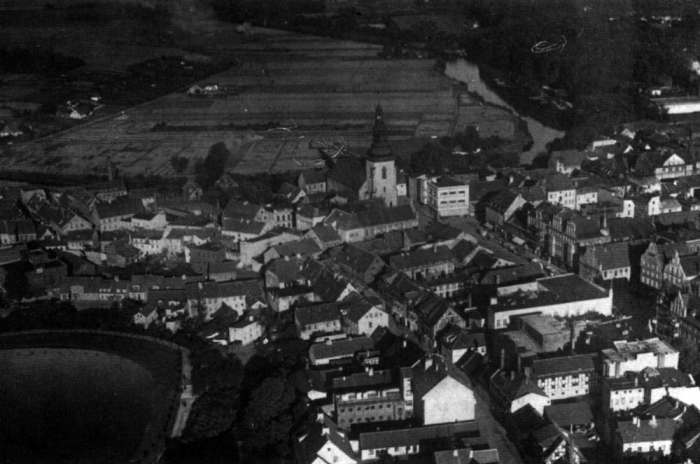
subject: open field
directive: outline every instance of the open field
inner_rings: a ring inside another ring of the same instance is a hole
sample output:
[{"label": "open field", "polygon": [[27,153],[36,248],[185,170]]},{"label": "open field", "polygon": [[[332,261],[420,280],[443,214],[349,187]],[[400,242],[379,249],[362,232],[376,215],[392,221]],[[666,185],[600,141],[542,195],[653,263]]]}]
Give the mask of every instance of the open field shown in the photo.
[{"label": "open field", "polygon": [[114,163],[121,175],[153,174],[168,177],[176,175],[169,160],[175,155],[190,159],[187,173],[191,173],[197,159],[203,159],[213,144],[224,141],[232,154],[228,169],[245,174],[308,169],[320,159],[315,141],[343,139],[350,149],[361,153],[370,145],[374,108],[381,102],[390,131],[389,140],[450,135],[470,124],[479,125],[483,134],[522,139],[524,134],[515,134],[517,120],[507,111],[491,107],[483,107],[449,79],[433,70],[433,62],[429,60],[384,60],[376,58],[379,46],[259,29],[243,36],[235,33],[230,25],[222,25],[210,34],[203,32],[198,37],[212,46],[216,53],[230,53],[239,64],[204,81],[227,87],[226,91],[206,97],[192,97],[181,91],[126,110],[119,115],[97,118],[64,132],[32,142],[5,148],[0,151],[0,166],[5,173],[23,173],[80,175],[84,174],[105,175],[108,161]]}]

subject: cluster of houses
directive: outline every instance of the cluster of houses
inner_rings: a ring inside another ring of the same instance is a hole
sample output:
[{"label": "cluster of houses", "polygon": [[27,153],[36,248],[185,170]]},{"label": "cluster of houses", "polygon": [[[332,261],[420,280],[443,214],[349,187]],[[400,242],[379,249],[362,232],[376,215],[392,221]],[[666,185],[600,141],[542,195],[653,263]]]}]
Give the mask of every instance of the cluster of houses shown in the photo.
[{"label": "cluster of houses", "polygon": [[[376,107],[373,144],[365,158],[339,157],[331,169],[303,171],[295,183],[282,184],[275,204],[259,204],[233,199],[221,208],[202,201],[202,188],[189,179],[178,198],[162,198],[152,189],[128,190],[120,179],[87,186],[56,189],[17,187],[3,189],[0,203],[0,276],[6,291],[21,281],[32,298],[57,298],[81,308],[106,307],[131,299],[140,305],[133,324],[176,331],[194,320],[201,337],[222,348],[272,342],[291,331],[308,344],[308,403],[314,419],[295,426],[292,438],[298,462],[312,464],[371,462],[391,458],[439,464],[512,462],[514,449],[531,462],[610,462],[612,455],[621,460],[700,458],[700,389],[692,376],[679,370],[680,354],[668,341],[679,337],[697,345],[700,335],[700,236],[695,185],[700,186],[695,159],[673,134],[626,127],[616,138],[596,141],[588,151],[553,152],[550,170],[501,170],[449,176],[412,175],[397,170],[381,107]],[[614,312],[612,280],[632,281],[658,297],[658,317],[641,324]],[[446,218],[476,216],[484,227],[474,235],[447,223]],[[158,261],[163,272],[132,272],[135,264]],[[516,447],[504,446],[505,438],[494,432],[495,417]],[[229,186],[236,182],[224,173],[218,183]]]}]

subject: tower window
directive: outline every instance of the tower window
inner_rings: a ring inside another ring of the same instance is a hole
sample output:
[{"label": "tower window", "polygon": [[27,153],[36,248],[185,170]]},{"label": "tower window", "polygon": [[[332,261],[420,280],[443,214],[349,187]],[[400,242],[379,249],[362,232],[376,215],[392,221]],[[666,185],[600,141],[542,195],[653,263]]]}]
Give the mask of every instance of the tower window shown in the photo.
[{"label": "tower window", "polygon": [[382,167],[382,179],[387,179],[387,171],[386,167]]}]

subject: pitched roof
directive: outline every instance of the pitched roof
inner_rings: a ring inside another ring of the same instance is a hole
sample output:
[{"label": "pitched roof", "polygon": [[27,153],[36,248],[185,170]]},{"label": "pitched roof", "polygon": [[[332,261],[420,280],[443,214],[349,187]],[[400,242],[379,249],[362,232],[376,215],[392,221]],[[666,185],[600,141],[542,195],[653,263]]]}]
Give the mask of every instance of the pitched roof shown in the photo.
[{"label": "pitched roof", "polygon": [[460,371],[454,368],[449,367],[441,360],[435,359],[430,366],[426,367],[426,362],[421,362],[412,368],[412,382],[415,389],[419,396],[424,396],[447,377],[455,379],[465,387],[471,390],[471,383],[466,376]]},{"label": "pitched roof", "polygon": [[271,261],[268,265],[266,271],[276,276],[280,282],[291,282],[301,278],[300,272],[303,268],[307,257],[291,257],[287,258],[279,258]]},{"label": "pitched roof", "polygon": [[367,211],[364,211],[357,214],[357,222],[363,227],[370,227],[417,220],[417,216],[416,214],[410,205],[402,205],[400,206],[385,208],[379,208]]},{"label": "pitched roof", "polygon": [[383,305],[380,299],[374,298],[370,298],[364,297],[356,293],[354,293],[343,301],[342,310],[344,310],[346,318],[356,323],[373,308],[377,308],[381,309]]},{"label": "pitched roof", "polygon": [[266,224],[262,222],[245,219],[233,218],[228,218],[223,220],[223,230],[226,231],[235,232],[252,235],[260,235],[265,228]]},{"label": "pitched roof", "polygon": [[366,372],[355,373],[348,376],[337,377],[332,380],[332,388],[336,391],[354,391],[364,389],[371,387],[386,386],[395,383],[390,369],[374,370],[370,368]]},{"label": "pitched roof", "polygon": [[352,356],[357,352],[374,348],[374,343],[372,339],[368,337],[357,337],[359,338],[346,339],[314,344],[309,348],[309,355],[317,359],[326,359]]},{"label": "pitched roof", "polygon": [[412,269],[418,267],[422,267],[440,263],[456,261],[454,255],[448,247],[444,245],[402,253],[389,258],[390,264],[397,269],[401,270]]},{"label": "pitched roof", "polygon": [[557,172],[551,172],[543,179],[542,184],[547,192],[556,192],[568,190],[574,190],[575,188],[573,181],[567,176],[561,173]]},{"label": "pitched roof", "polygon": [[353,244],[345,244],[342,248],[333,250],[330,256],[336,263],[348,266],[355,271],[359,273],[363,273],[369,270],[372,265],[377,262],[383,263],[378,256]]},{"label": "pitched roof", "polygon": [[328,172],[327,170],[314,169],[306,171],[300,174],[300,178],[302,178],[306,184],[310,184],[325,183],[326,181],[326,176]]},{"label": "pitched roof", "polygon": [[532,368],[533,376],[540,377],[545,376],[562,375],[570,373],[592,372],[594,368],[593,362],[590,356],[586,355],[578,355],[574,356],[561,357],[546,359],[538,359],[533,361]]},{"label": "pitched roof", "polygon": [[480,280],[480,284],[490,284],[507,285],[534,281],[544,276],[545,274],[541,266],[536,263],[528,263],[518,266],[505,268],[489,269],[484,272]]},{"label": "pitched roof", "polygon": [[611,270],[630,267],[631,265],[629,257],[629,244],[626,242],[620,242],[616,243],[608,244],[602,246],[594,247],[595,256],[598,263],[601,267],[603,271]]},{"label": "pitched roof", "polygon": [[295,308],[295,318],[301,326],[306,326],[331,321],[340,321],[341,317],[340,307],[340,303],[334,302]]},{"label": "pitched roof", "polygon": [[521,373],[515,373],[508,375],[504,372],[498,370],[490,377],[490,386],[495,389],[508,401],[513,401],[526,395],[531,394],[547,397],[546,393],[540,388],[534,380],[531,380]]},{"label": "pitched roof", "polygon": [[579,401],[571,403],[561,403],[544,407],[544,414],[561,428],[568,429],[570,425],[585,424],[589,424],[593,422],[593,415],[590,407],[588,403],[584,401]]},{"label": "pitched roof", "polygon": [[639,426],[632,421],[622,421],[618,422],[618,432],[624,444],[647,442],[654,442],[672,440],[678,426],[677,422],[673,419],[669,418],[658,418],[654,421],[650,420],[643,420],[639,419]]},{"label": "pitched roof", "polygon": [[252,204],[246,201],[244,202],[232,200],[227,203],[223,213],[224,218],[233,218],[253,221],[263,207],[259,205]]},{"label": "pitched roof", "polygon": [[376,449],[386,449],[394,447],[409,446],[415,446],[427,440],[441,438],[467,436],[475,436],[478,432],[478,424],[474,421],[467,421],[410,428],[368,432],[361,433],[359,437],[360,447],[363,450]]},{"label": "pitched roof", "polygon": [[331,243],[341,241],[341,239],[336,230],[331,227],[327,225],[317,225],[311,229],[318,239],[323,243]]},{"label": "pitched roof", "polygon": [[293,256],[298,255],[305,256],[318,254],[322,251],[318,244],[312,238],[307,238],[280,244],[273,247],[274,250],[281,256]]},{"label": "pitched roof", "polygon": [[354,157],[348,157],[346,158],[335,158],[335,164],[330,170],[327,175],[327,179],[335,181],[348,188],[356,194],[366,182],[365,161]]}]

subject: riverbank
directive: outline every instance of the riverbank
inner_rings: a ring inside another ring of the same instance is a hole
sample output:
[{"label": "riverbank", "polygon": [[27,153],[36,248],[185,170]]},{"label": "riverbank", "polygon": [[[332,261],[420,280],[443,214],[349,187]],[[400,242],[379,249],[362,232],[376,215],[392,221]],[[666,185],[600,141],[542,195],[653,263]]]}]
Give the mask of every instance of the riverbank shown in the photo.
[{"label": "riverbank", "polygon": [[534,118],[521,114],[495,91],[489,85],[482,77],[479,66],[461,58],[446,63],[444,74],[453,79],[466,85],[469,92],[477,94],[485,102],[507,110],[524,121],[527,126],[527,131],[532,139],[532,144],[530,148],[520,154],[520,165],[529,165],[539,153],[547,151],[547,145],[554,140],[564,136],[565,132],[545,125]]}]

